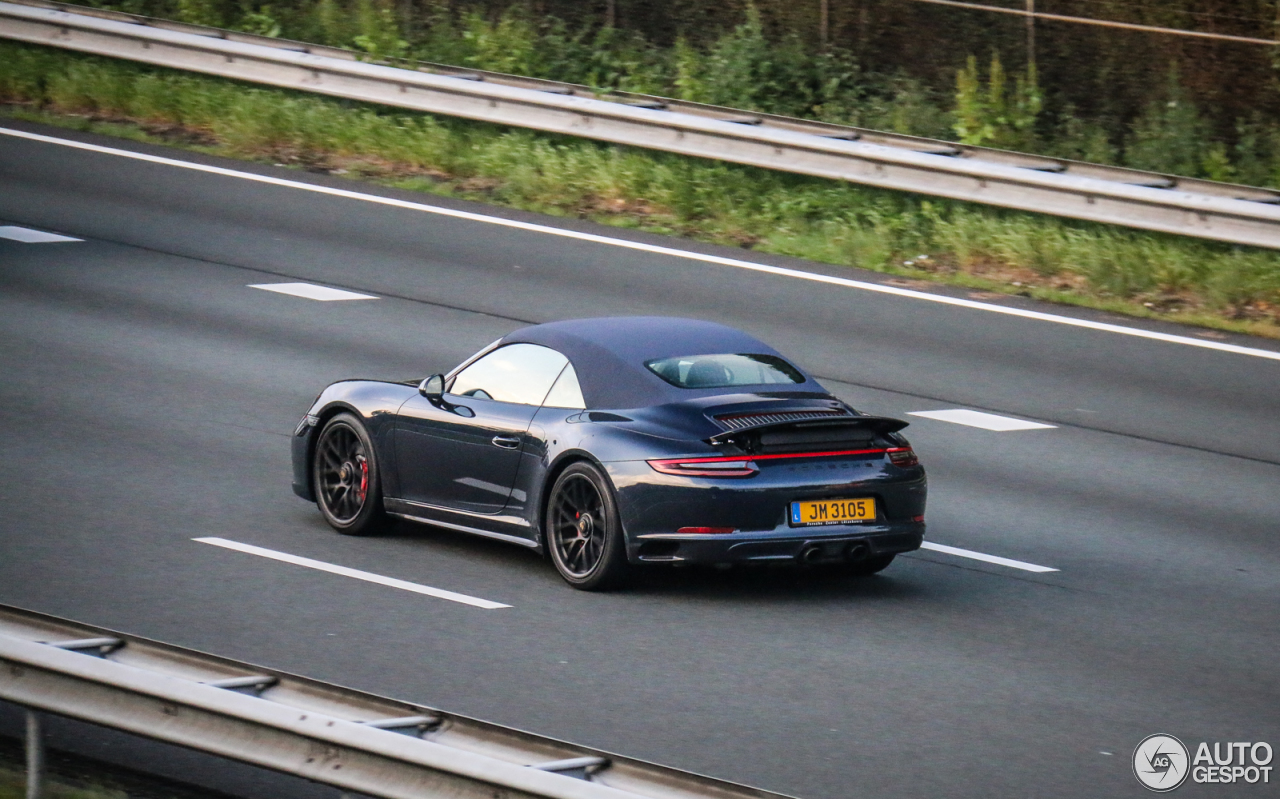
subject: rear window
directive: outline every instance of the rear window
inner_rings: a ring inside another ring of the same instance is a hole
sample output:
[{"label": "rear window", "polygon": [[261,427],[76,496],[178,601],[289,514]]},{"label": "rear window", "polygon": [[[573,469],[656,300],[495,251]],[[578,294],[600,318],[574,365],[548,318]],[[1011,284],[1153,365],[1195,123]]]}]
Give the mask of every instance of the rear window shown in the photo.
[{"label": "rear window", "polygon": [[769,384],[797,384],[805,382],[804,376],[793,366],[778,356],[751,354],[714,354],[676,357],[648,361],[644,364],[653,372],[667,382],[677,387],[690,389],[715,388]]}]

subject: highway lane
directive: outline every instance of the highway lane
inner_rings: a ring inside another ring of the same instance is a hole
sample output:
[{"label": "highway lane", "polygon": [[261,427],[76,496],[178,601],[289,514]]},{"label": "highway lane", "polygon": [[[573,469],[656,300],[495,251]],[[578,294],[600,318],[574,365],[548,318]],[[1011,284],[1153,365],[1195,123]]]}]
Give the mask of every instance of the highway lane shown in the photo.
[{"label": "highway lane", "polygon": [[[167,179],[159,173],[140,186],[121,168],[111,191],[98,164],[40,150],[14,154],[0,147],[0,224],[38,225],[91,239],[80,244],[28,245],[0,241],[0,357],[7,520],[0,530],[0,599],[804,796],[1139,795],[1126,756],[1141,737],[1160,730],[1199,740],[1277,740],[1275,519],[1280,518],[1273,448],[1277,363],[850,292],[835,312],[830,290],[737,273],[727,291],[702,267],[495,232],[394,215],[338,204],[317,223],[287,201],[171,176],[166,203],[137,201]],[[855,584],[806,574],[665,573],[622,595],[590,596],[568,591],[545,563],[520,550],[406,524],[383,540],[338,538],[287,487],[287,432],[322,384],[347,375],[409,376],[444,368],[529,318],[651,311],[709,316],[756,331],[825,376],[830,387],[864,409],[891,414],[966,406],[1055,421],[1057,429],[1002,434],[917,418],[909,432],[931,471],[930,540],[1059,568],[1042,576],[929,552],[901,560],[884,576]],[[192,543],[214,535],[507,603],[511,609],[484,611]],[[246,288],[247,284],[323,278],[382,299],[323,304]],[[1090,404],[1073,425],[1062,408],[1083,398]],[[1190,370],[1213,378],[1188,387]]]},{"label": "highway lane", "polygon": [[[660,312],[702,316],[739,325],[792,352],[819,375],[860,385],[902,391],[1039,419],[1050,419],[1276,462],[1280,439],[1269,395],[1276,385],[1275,365],[1223,357],[1218,353],[988,314],[777,277],[396,208],[5,137],[0,172],[11,191],[0,197],[0,214],[52,229],[73,229],[107,240],[345,286],[354,280],[365,289],[535,322],[591,314]],[[245,170],[352,189],[350,181],[237,165]],[[544,221],[540,217],[431,198],[431,204],[484,211],[500,217]],[[566,221],[568,227],[670,245],[666,239]],[[853,271],[754,254],[754,260],[842,274]],[[370,188],[372,194],[426,201],[421,195]],[[1063,310],[1069,316],[1104,317],[1090,312]],[[724,253],[724,249],[693,245],[690,249]],[[1274,352],[1274,342],[1249,342]]]}]

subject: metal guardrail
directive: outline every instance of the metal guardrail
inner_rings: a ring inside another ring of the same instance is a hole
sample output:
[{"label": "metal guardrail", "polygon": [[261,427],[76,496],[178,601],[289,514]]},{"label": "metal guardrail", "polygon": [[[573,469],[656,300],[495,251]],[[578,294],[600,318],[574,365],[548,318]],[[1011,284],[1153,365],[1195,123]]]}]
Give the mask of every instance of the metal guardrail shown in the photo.
[{"label": "metal guardrail", "polygon": [[[786,799],[781,795],[614,755],[469,718],[30,611],[0,605],[0,698],[34,711],[49,712],[282,772],[369,796],[391,799],[534,799]],[[28,712],[28,757],[36,783],[41,755],[38,713]]]},{"label": "metal guardrail", "polygon": [[564,134],[807,175],[1046,214],[1263,247],[1280,248],[1280,192],[984,148],[634,94],[601,94],[581,86],[433,64],[407,63],[405,68],[359,61],[355,52],[39,0],[0,3],[0,37],[224,77],[421,111]]}]

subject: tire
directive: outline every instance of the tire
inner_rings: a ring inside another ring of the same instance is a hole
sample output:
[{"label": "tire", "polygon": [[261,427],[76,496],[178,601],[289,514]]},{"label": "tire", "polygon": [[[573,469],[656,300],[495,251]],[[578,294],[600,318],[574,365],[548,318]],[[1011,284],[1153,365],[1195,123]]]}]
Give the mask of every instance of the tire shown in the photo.
[{"label": "tire", "polygon": [[848,564],[844,567],[845,573],[851,576],[868,576],[879,573],[889,566],[895,559],[894,553],[869,557],[857,563]]},{"label": "tire", "polygon": [[624,583],[629,571],[622,528],[610,482],[600,469],[587,462],[579,462],[571,465],[559,475],[549,493],[544,528],[548,552],[555,567],[565,581],[579,590],[597,591],[615,588]]},{"label": "tire", "polygon": [[330,419],[323,427],[318,437],[312,462],[312,476],[318,508],[329,525],[343,535],[364,536],[378,534],[390,525],[382,504],[380,463],[368,434],[360,420],[351,413],[341,413]]}]

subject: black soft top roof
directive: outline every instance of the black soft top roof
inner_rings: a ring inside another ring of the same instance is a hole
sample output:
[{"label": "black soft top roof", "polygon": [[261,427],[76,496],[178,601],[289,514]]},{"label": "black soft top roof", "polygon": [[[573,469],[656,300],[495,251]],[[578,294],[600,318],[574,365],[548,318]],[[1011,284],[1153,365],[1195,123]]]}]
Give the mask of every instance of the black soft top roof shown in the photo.
[{"label": "black soft top roof", "polygon": [[786,390],[826,393],[806,372],[806,383],[791,386],[736,386],[732,388],[686,389],[671,385],[649,370],[644,363],[655,359],[694,355],[735,353],[784,356],[762,342],[738,330],[716,323],[672,317],[605,317],[554,322],[520,329],[503,338],[500,344],[525,343],[538,344],[555,349],[568,357],[575,369],[587,407],[595,409],[624,409],[645,407],[713,395]]}]

